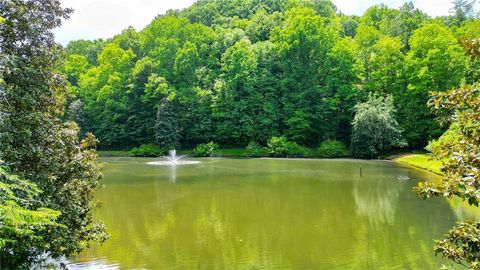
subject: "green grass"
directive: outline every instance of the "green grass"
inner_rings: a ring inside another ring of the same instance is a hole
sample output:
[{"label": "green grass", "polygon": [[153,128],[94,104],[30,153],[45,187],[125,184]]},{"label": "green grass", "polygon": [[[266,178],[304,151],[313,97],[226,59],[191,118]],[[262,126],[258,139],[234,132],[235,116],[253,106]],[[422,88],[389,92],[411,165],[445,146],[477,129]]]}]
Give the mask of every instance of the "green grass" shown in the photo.
[{"label": "green grass", "polygon": [[[219,149],[218,151],[221,157],[248,157],[248,154],[246,149],[242,148],[227,148],[223,149]],[[178,150],[177,153],[181,155],[193,156],[193,150]]]},{"label": "green grass", "polygon": [[223,157],[247,157],[248,155],[247,150],[242,148],[232,148],[228,149],[219,149],[220,155]]},{"label": "green grass", "polygon": [[128,153],[128,151],[124,150],[98,150],[97,153],[98,153],[100,157],[125,157],[129,156]]},{"label": "green grass", "polygon": [[442,165],[442,162],[433,158],[432,156],[425,154],[407,154],[409,155],[405,155],[395,158],[394,160],[398,162],[406,164],[414,167],[432,172],[441,175],[442,173],[440,169]]}]

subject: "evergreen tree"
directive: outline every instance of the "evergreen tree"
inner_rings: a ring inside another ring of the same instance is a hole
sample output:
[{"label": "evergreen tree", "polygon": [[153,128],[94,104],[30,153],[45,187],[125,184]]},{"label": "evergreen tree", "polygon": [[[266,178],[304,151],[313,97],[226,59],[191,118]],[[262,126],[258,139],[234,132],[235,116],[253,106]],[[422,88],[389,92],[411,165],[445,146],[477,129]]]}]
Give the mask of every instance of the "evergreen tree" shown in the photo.
[{"label": "evergreen tree", "polygon": [[157,143],[161,147],[172,147],[174,148],[179,146],[180,135],[180,131],[178,123],[178,116],[174,110],[174,105],[172,101],[167,98],[163,98],[160,102],[157,112],[157,118],[155,126],[156,130],[155,134]]}]

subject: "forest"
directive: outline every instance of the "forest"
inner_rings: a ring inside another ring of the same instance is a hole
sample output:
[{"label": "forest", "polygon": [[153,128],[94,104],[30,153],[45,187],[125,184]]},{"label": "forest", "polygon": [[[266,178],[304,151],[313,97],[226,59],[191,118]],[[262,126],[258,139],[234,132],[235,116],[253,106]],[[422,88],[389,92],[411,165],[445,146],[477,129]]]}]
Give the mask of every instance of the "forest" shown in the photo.
[{"label": "forest", "polygon": [[451,16],[432,18],[409,2],[396,9],[381,5],[372,6],[361,17],[342,14],[329,0],[231,1],[200,0],[187,9],[170,11],[157,17],[140,32],[130,27],[108,40],[79,40],[70,42],[66,47],[67,56],[63,68],[69,83],[68,118],[77,122],[84,133],[92,132],[99,138],[101,149],[126,149],[144,144],[156,144],[160,147],[191,148],[198,144],[212,141],[224,147],[246,147],[250,142],[265,146],[271,137],[282,136],[302,146],[316,147],[325,141],[337,140],[348,146],[352,143],[352,123],[356,111],[355,106],[371,97],[391,98],[392,123],[401,134],[402,143],[392,143],[392,148],[423,149],[430,140],[438,138],[449,127],[439,125],[427,103],[430,91],[445,91],[480,79],[479,61],[469,61],[458,39],[480,36],[480,24],[469,1],[455,1],[455,9]]}]

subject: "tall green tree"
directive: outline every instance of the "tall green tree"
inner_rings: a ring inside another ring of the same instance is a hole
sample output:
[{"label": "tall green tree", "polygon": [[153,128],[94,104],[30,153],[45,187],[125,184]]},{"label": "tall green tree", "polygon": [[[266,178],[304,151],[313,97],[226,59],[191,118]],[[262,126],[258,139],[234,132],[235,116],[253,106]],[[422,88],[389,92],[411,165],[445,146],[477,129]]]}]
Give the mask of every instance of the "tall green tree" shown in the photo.
[{"label": "tall green tree", "polygon": [[367,89],[367,91],[372,90],[368,87],[371,83],[372,78],[372,65],[371,60],[373,52],[373,46],[377,43],[381,36],[381,34],[375,27],[364,24],[360,24],[356,31],[355,42],[358,47],[358,56],[360,63],[360,67],[361,79],[363,84]]},{"label": "tall green tree", "polygon": [[328,54],[334,45],[339,33],[327,25],[326,20],[315,14],[314,9],[296,8],[287,12],[285,22],[275,30],[273,38],[280,55],[282,66],[282,112],[284,120],[284,129],[289,138],[301,144],[318,144],[332,128],[328,123],[329,114],[328,105],[325,101],[328,95],[326,84],[326,77],[329,67]]},{"label": "tall green tree", "polygon": [[128,140],[128,130],[126,125],[128,116],[125,111],[127,102],[127,94],[129,83],[130,74],[132,69],[132,61],[135,57],[134,53],[129,49],[125,50],[113,43],[108,43],[98,58],[99,65],[88,70],[85,74],[80,77],[79,86],[76,95],[85,102],[85,111],[88,123],[86,127],[88,131],[93,131],[105,146],[118,146]]},{"label": "tall green tree", "polygon": [[358,70],[358,60],[357,56],[358,48],[351,38],[342,38],[336,42],[328,56],[330,69],[327,78],[327,88],[330,93],[328,99],[329,109],[332,115],[330,119],[330,124],[334,128],[329,132],[325,134],[327,139],[340,139],[348,144],[351,134],[351,126],[350,124],[353,119],[354,113],[354,107],[358,100],[362,95],[357,85],[359,81]]},{"label": "tall green tree", "polygon": [[402,92],[406,89],[405,68],[405,57],[402,51],[402,44],[400,38],[395,38],[386,36],[381,38],[380,38],[372,48],[372,53],[369,58],[371,70],[370,79],[364,87],[369,91],[379,93],[386,95],[391,94],[395,96]]},{"label": "tall green tree", "polygon": [[257,63],[256,58],[249,41],[244,39],[238,42],[224,53],[222,57],[222,79],[218,84],[219,95],[214,105],[215,110],[214,113],[218,123],[217,130],[219,141],[224,143],[235,142],[241,145],[245,145],[249,142],[258,122],[256,118],[258,107],[261,103],[261,97],[255,90],[255,71],[257,67]]},{"label": "tall green tree", "polygon": [[163,98],[160,102],[157,112],[157,117],[155,126],[156,130],[155,134],[158,145],[162,148],[169,147],[173,149],[179,146],[180,136],[180,129],[178,121],[178,117],[175,111],[174,101],[167,98]]},{"label": "tall green tree", "polygon": [[0,156],[9,166],[10,173],[35,184],[43,192],[36,203],[28,206],[33,210],[37,208],[49,208],[62,213],[55,221],[61,225],[51,228],[47,231],[39,231],[37,237],[41,237],[43,245],[31,247],[22,241],[5,243],[0,252],[1,262],[13,265],[33,259],[46,252],[52,256],[68,255],[79,252],[86,248],[91,241],[103,241],[105,236],[103,226],[93,222],[92,212],[95,208],[94,193],[101,177],[100,168],[95,152],[92,148],[97,141],[91,134],[80,144],[78,136],[78,128],[75,123],[62,121],[66,91],[64,78],[56,72],[61,47],[55,43],[52,29],[59,26],[62,20],[68,17],[70,10],[62,9],[59,1],[35,0],[31,1],[17,0],[0,1],[0,14],[5,20],[0,26],[1,95],[0,108]]},{"label": "tall green tree", "polygon": [[428,15],[420,10],[415,8],[413,2],[406,2],[399,10],[399,12],[395,19],[394,28],[394,35],[400,38],[403,46],[402,50],[405,54],[410,48],[409,41],[414,31],[422,26],[422,24],[428,20]]},{"label": "tall green tree", "polygon": [[439,23],[434,22],[426,25],[415,31],[410,41],[411,49],[407,55],[406,60],[406,70],[408,74],[408,96],[402,104],[405,108],[404,113],[399,114],[399,119],[402,119],[402,127],[405,132],[405,136],[412,146],[416,148],[424,147],[430,139],[440,136],[444,130],[434,121],[434,116],[431,112],[425,105],[429,98],[429,91],[445,91],[459,85],[464,75],[467,59],[464,55],[463,51],[453,34],[447,27]]}]

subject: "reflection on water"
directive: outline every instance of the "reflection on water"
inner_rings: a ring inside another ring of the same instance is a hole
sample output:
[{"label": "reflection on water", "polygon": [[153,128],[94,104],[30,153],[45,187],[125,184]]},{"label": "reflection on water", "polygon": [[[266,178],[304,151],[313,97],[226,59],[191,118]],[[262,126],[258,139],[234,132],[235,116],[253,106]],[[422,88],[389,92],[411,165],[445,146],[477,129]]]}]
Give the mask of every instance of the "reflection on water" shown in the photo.
[{"label": "reflection on water", "polygon": [[[105,188],[99,191],[98,197],[103,203],[96,216],[105,222],[111,237],[102,247],[96,246],[73,260],[72,269],[194,269],[437,269],[443,261],[432,254],[433,239],[441,237],[457,219],[447,200],[421,200],[411,191],[416,182],[433,176],[388,162],[372,161],[332,160],[218,159],[203,159],[200,164],[172,168],[167,166],[149,166],[145,164],[146,159],[124,158],[104,159],[108,164],[105,171]],[[397,181],[398,174],[412,178],[408,181]],[[358,176],[360,166],[363,170],[363,177]]]}]

